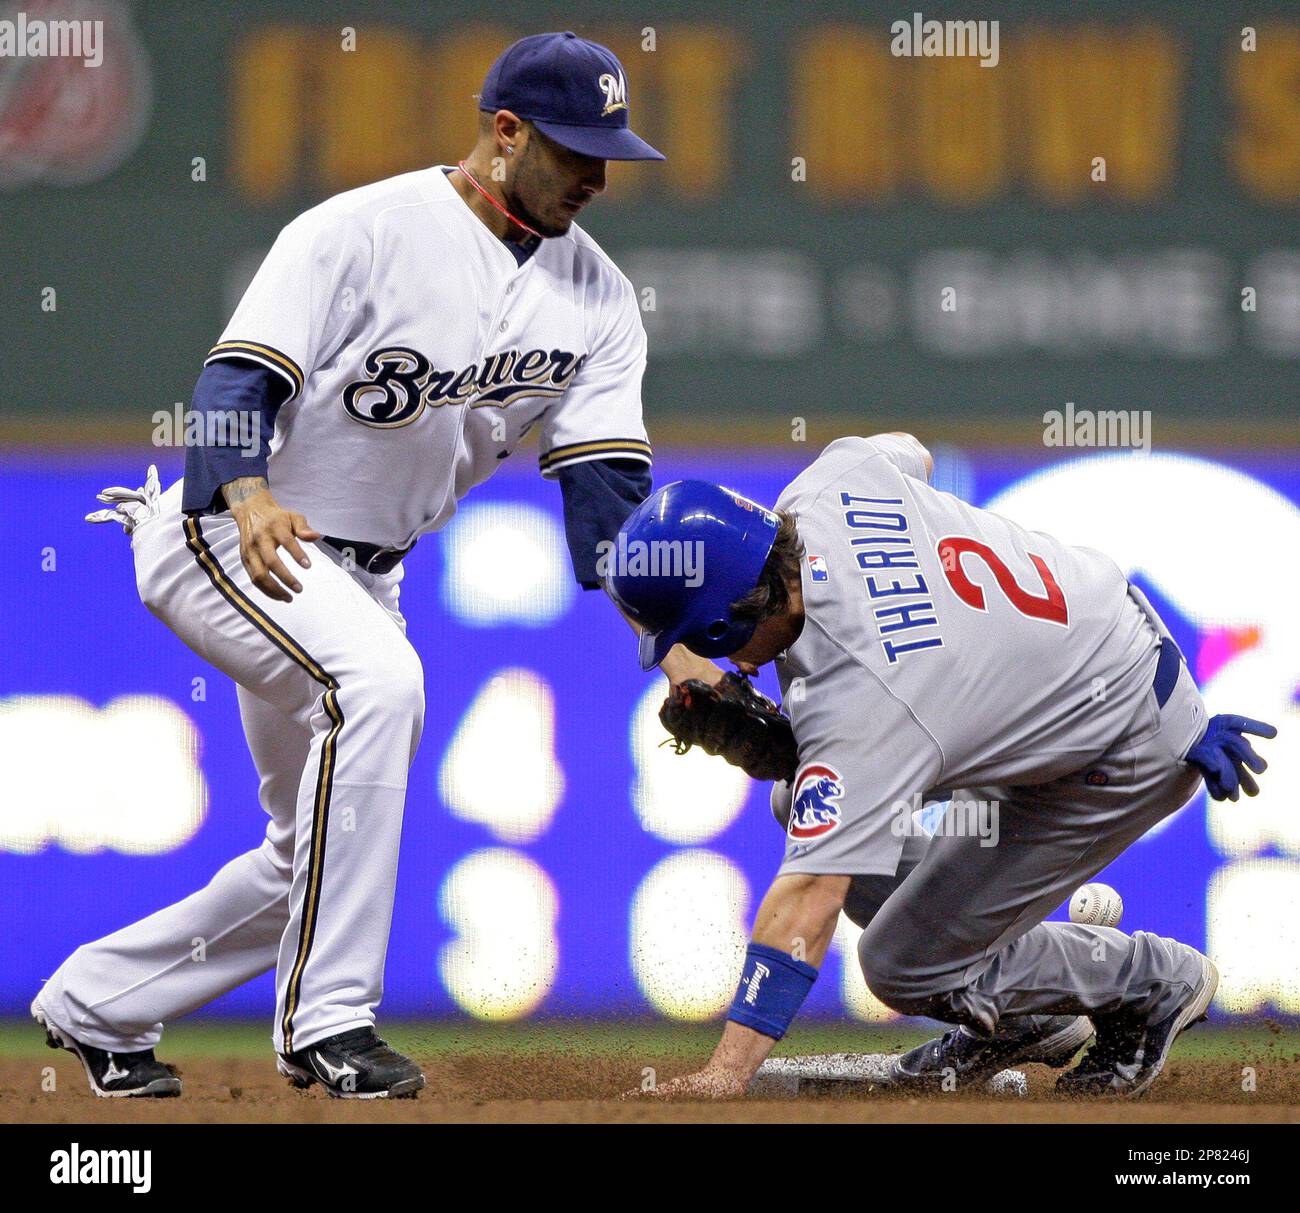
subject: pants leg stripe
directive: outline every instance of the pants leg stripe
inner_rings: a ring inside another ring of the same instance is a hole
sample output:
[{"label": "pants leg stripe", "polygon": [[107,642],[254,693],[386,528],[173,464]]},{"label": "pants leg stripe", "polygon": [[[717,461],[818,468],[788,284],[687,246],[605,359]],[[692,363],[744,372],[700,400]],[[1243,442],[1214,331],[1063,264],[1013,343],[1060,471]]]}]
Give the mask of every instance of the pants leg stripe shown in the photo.
[{"label": "pants leg stripe", "polygon": [[202,536],[201,524],[196,516],[185,519],[186,544],[218,593],[272,643],[326,689],[322,701],[331,725],[322,745],[315,791],[307,887],[300,919],[298,946],[287,987],[282,1023],[285,1053],[293,1052],[293,1016],[299,1004],[302,975],[312,947],[318,916],[337,741],[345,720],[337,698],[338,682],[290,636],[263,612],[225,573],[219,561]]}]

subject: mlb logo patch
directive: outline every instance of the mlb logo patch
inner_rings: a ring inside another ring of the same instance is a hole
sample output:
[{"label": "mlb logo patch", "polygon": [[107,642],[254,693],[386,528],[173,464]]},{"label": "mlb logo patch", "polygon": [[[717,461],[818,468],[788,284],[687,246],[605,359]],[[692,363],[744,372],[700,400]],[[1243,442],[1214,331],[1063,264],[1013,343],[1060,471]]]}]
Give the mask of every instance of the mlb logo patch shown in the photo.
[{"label": "mlb logo patch", "polygon": [[826,562],[824,557],[820,555],[809,555],[807,558],[812,582],[826,582],[829,576]]},{"label": "mlb logo patch", "polygon": [[754,503],[737,493],[728,489],[724,489],[738,507],[750,512],[753,512],[755,508]]}]

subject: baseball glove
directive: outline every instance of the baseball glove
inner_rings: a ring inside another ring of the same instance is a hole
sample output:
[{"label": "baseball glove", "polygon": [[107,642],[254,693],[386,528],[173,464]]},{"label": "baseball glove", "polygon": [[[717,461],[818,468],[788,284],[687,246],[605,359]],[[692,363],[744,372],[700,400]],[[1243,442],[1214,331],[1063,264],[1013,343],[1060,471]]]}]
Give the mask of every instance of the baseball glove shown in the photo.
[{"label": "baseball glove", "polygon": [[737,673],[726,673],[716,686],[692,678],[674,687],[659,711],[660,721],[673,738],[676,752],[683,755],[694,745],[745,770],[753,778],[766,781],[793,779],[797,769],[797,749],[791,723],[774,702],[754,688],[747,678]]}]

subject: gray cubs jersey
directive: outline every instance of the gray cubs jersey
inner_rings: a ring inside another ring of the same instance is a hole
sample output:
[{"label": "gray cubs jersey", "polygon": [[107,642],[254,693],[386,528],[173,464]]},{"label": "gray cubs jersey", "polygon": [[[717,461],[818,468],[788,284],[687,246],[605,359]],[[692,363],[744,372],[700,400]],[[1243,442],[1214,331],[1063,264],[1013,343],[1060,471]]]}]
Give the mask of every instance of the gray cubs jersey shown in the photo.
[{"label": "gray cubs jersey", "polygon": [[1070,546],[929,487],[919,445],[903,437],[837,439],[782,493],[776,508],[794,512],[806,552],[801,573],[806,624],[777,669],[800,751],[782,871],[827,874],[891,874],[897,865],[911,812],[944,788],[1043,783],[1081,769],[1124,733],[1151,688],[1159,636],[1133,598],[1121,569],[1097,551]]}]

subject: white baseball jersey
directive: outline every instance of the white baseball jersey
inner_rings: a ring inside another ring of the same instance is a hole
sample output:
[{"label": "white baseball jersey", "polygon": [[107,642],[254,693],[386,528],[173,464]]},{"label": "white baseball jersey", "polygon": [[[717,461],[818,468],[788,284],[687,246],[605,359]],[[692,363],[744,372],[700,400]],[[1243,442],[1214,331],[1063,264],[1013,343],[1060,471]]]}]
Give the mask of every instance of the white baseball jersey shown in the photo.
[{"label": "white baseball jersey", "polygon": [[806,623],[778,668],[785,704],[792,718],[800,753],[783,872],[893,874],[903,846],[899,818],[941,789],[1042,783],[1079,770],[1121,736],[1151,689],[1160,637],[1132,597],[1121,569],[1100,552],[1067,545],[930,487],[917,443],[889,435],[837,440],[783,492],[777,508],[794,512],[805,548],[802,583]]},{"label": "white baseball jersey", "polygon": [[574,224],[565,236],[546,240],[522,265],[471,211],[438,166],[337,195],[298,217],[282,231],[208,359],[252,359],[282,375],[293,393],[277,414],[267,474],[280,505],[300,511],[324,534],[400,548],[445,524],[468,489],[488,478],[533,426],[540,425],[541,471],[551,477],[564,465],[593,459],[630,458],[650,462],[639,396],[647,346],[633,287],[595,243]]}]

